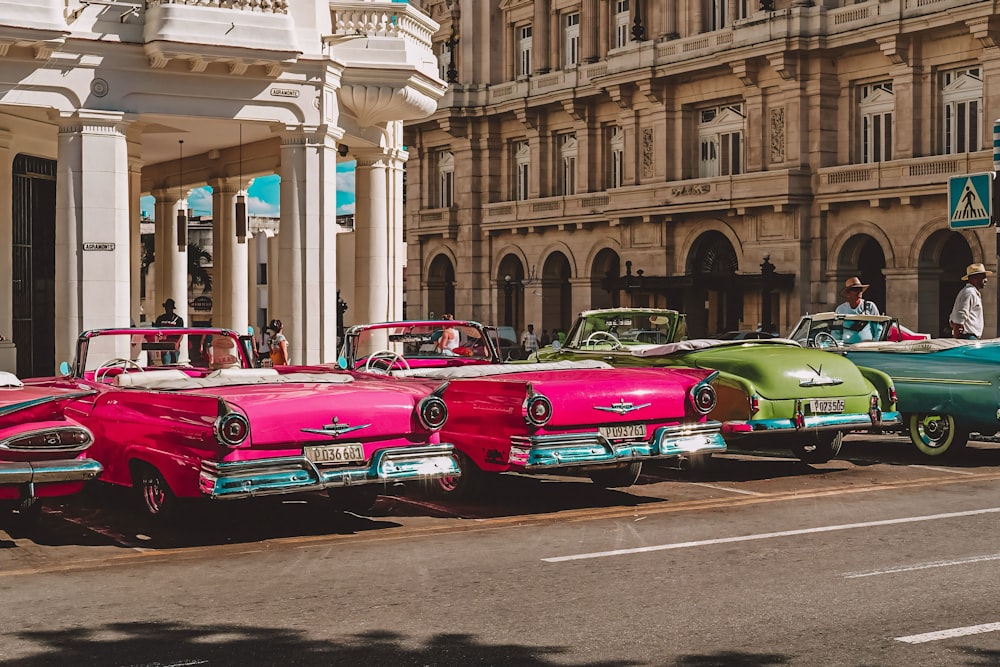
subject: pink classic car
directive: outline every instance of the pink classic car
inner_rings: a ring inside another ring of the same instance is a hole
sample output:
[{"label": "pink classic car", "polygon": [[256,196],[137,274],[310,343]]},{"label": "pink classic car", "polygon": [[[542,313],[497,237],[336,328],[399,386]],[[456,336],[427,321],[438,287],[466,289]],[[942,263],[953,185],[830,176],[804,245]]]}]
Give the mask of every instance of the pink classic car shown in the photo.
[{"label": "pink classic car", "polygon": [[[363,512],[373,504],[381,483],[428,479],[459,474],[452,446],[441,442],[440,429],[447,415],[443,402],[421,389],[363,375],[335,371],[306,372],[296,367],[254,368],[236,332],[218,329],[174,328],[167,330],[129,328],[86,331],[79,337],[77,357],[72,366],[65,364],[63,377],[34,380],[37,384],[92,392],[66,407],[66,414],[89,428],[95,436],[90,454],[105,467],[100,480],[136,489],[149,516],[166,517],[179,499],[205,497],[223,499],[325,490],[339,508]],[[211,336],[211,344],[195,347],[212,351],[198,361],[182,358],[174,365],[161,365],[161,353],[179,348],[177,338]]]},{"label": "pink classic car", "polygon": [[[483,473],[574,473],[589,476],[595,483],[610,487],[624,487],[636,483],[644,460],[667,459],[682,467],[704,465],[711,453],[726,450],[718,422],[705,420],[716,401],[712,371],[689,369],[614,369],[602,361],[543,363],[500,363],[493,330],[473,321],[434,320],[379,323],[352,327],[346,333],[340,361],[342,366],[395,376],[402,384],[419,386],[447,403],[448,417],[441,436],[456,446],[462,476],[441,478],[441,491],[458,496],[476,489]],[[444,338],[453,341],[450,348],[438,342]]]},{"label": "pink classic car", "polygon": [[0,371],[0,526],[17,535],[31,529],[40,516],[42,498],[69,495],[81,490],[84,482],[97,476],[101,471],[100,464],[84,456],[93,439],[91,432],[63,415],[64,405],[91,392],[26,386],[12,374]]}]

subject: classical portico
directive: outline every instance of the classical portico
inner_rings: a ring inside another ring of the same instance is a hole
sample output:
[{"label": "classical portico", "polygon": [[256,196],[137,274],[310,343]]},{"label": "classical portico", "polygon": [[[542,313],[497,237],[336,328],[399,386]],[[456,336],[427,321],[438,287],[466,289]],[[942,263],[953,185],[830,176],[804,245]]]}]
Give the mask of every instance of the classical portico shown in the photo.
[{"label": "classical portico", "polygon": [[[205,185],[212,187],[213,325],[245,331],[256,315],[250,240],[236,202],[255,176],[280,175],[280,230],[268,243],[268,317],[282,319],[295,363],[330,362],[336,358],[337,289],[350,300],[356,320],[398,317],[402,310],[402,168],[407,156],[402,143],[402,122],[431,114],[447,86],[438,77],[430,40],[438,25],[408,4],[379,0],[353,2],[154,0],[148,2],[25,0],[0,6],[0,193],[11,192],[14,207],[0,210],[0,284],[12,285],[0,305],[0,368],[27,375],[51,372],[58,361],[70,359],[80,330],[137,323],[143,297],[147,321],[155,318],[165,298],[174,298],[177,311],[190,323],[186,233],[188,192]],[[357,159],[357,256],[337,262],[336,162]],[[152,295],[140,290],[139,197],[154,197],[155,234]],[[50,279],[44,266],[51,255],[54,271]]]}]

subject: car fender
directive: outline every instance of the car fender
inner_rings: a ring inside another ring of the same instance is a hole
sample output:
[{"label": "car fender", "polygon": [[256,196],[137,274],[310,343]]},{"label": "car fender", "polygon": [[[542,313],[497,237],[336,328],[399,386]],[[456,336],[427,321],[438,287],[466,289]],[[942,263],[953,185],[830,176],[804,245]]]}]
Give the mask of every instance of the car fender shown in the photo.
[{"label": "car fender", "polygon": [[858,366],[858,368],[864,378],[878,391],[880,399],[882,410],[887,411],[892,411],[896,410],[896,406],[890,397],[890,392],[894,392],[894,385],[893,381],[889,375],[883,371],[870,367]]}]

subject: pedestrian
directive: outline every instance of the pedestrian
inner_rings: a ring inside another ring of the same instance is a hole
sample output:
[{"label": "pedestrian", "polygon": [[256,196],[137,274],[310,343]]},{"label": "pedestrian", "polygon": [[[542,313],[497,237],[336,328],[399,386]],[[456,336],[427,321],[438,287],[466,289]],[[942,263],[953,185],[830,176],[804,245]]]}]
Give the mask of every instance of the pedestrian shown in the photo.
[{"label": "pedestrian", "polygon": [[968,283],[957,294],[949,319],[952,330],[952,337],[962,339],[978,339],[982,337],[984,326],[984,319],[981,292],[987,282],[987,276],[991,276],[994,272],[986,270],[984,263],[975,263],[967,266],[966,274],[961,278]]},{"label": "pedestrian", "polygon": [[538,351],[539,347],[538,339],[535,334],[533,324],[529,323],[525,332],[522,334],[520,342],[525,353],[529,355]]},{"label": "pedestrian", "polygon": [[[862,283],[858,277],[852,277],[845,281],[845,285],[840,294],[847,300],[836,307],[835,313],[846,315],[880,315],[880,311],[875,303],[862,297],[870,285]],[[844,319],[841,342],[847,344],[878,339],[881,333],[881,327],[879,323],[868,321]]]},{"label": "pedestrian", "polygon": [[[167,298],[162,305],[164,312],[158,316],[154,322],[154,327],[184,327],[184,320],[180,315],[175,312],[175,301],[171,298]],[[179,349],[181,336],[167,336],[165,341],[174,343],[174,349],[163,351],[161,355],[161,365],[177,364],[179,360]]]},{"label": "pedestrian", "polygon": [[548,345],[552,342],[547,329],[543,329],[542,334],[539,340],[539,345],[543,347]]},{"label": "pedestrian", "polygon": [[288,365],[290,361],[287,339],[282,332],[283,326],[281,321],[273,318],[269,324],[269,328],[272,333],[270,343],[270,358],[272,366],[283,365]]},{"label": "pedestrian", "polygon": [[[455,356],[455,350],[460,346],[460,334],[458,330],[453,324],[450,324],[442,330],[440,337],[438,337],[435,343],[435,352],[447,356]],[[454,320],[453,314],[446,313],[441,317],[450,322]]]},{"label": "pedestrian", "polygon": [[270,329],[267,327],[263,327],[256,339],[256,353],[258,365],[263,365],[264,360],[269,360],[271,349],[271,340]]}]

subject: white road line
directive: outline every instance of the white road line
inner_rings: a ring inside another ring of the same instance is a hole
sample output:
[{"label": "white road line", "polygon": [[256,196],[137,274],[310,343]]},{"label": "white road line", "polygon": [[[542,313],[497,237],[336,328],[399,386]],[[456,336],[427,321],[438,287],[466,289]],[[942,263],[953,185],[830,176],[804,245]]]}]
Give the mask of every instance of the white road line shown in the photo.
[{"label": "white road line", "polygon": [[901,566],[877,570],[848,573],[842,575],[846,578],[859,578],[878,575],[900,573],[940,567],[944,567],[989,561],[1000,560],[1000,554],[992,554],[951,560],[935,561],[907,566]]},{"label": "white road line", "polygon": [[904,642],[913,644],[922,643],[991,632],[1000,631],[1000,623],[990,623],[978,625],[969,626],[895,638],[896,641]]},{"label": "white road line", "polygon": [[614,550],[545,558],[540,560],[553,563],[661,551],[776,538],[862,528],[910,523],[934,520],[964,517],[993,513],[1000,513],[1000,507],[975,510],[866,522],[828,526],[723,538]]},{"label": "white road line", "polygon": [[909,467],[916,467],[922,469],[953,474],[968,475],[972,475],[976,474],[975,472],[951,468],[943,468],[939,467],[915,464]]},{"label": "white road line", "polygon": [[763,493],[746,490],[738,489],[705,483],[689,482],[689,484],[729,492],[756,496],[767,495]]}]

